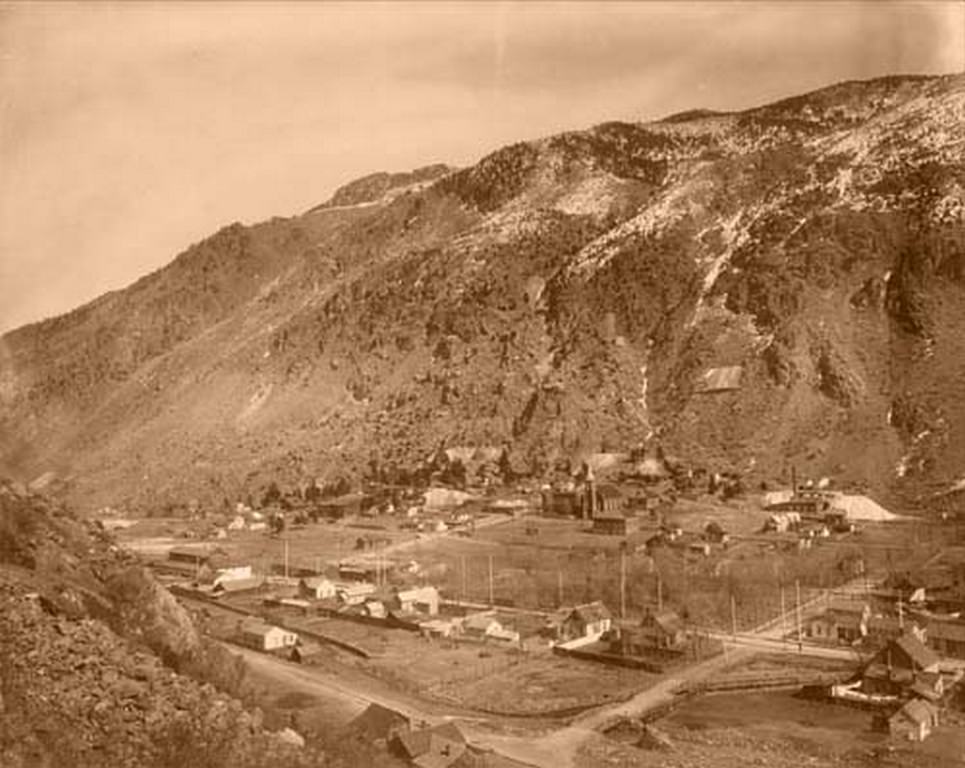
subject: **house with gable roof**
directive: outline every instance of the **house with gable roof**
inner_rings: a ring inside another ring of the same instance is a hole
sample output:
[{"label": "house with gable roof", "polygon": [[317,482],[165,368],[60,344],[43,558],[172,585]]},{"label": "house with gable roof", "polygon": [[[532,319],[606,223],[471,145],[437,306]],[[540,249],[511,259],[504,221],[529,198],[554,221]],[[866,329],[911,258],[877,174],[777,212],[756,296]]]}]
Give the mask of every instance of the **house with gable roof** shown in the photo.
[{"label": "house with gable roof", "polygon": [[926,646],[919,635],[910,630],[898,638],[891,641],[868,663],[862,674],[861,689],[863,693],[884,696],[902,696],[908,694],[914,686],[925,687],[936,692],[941,684],[939,669],[940,659],[934,651]]},{"label": "house with gable roof", "polygon": [[449,768],[462,758],[468,748],[464,737],[455,724],[448,722],[431,727],[400,732],[394,735],[390,742],[390,752],[419,768]]},{"label": "house with gable roof", "polygon": [[933,729],[939,725],[939,708],[930,702],[920,699],[913,699],[907,702],[888,719],[888,728],[891,734],[906,738],[911,741],[922,741],[930,735]]},{"label": "house with gable roof", "polygon": [[595,601],[572,608],[560,625],[560,637],[563,642],[570,642],[583,639],[590,641],[598,639],[612,626],[612,614],[601,601]]},{"label": "house with gable roof", "polygon": [[240,643],[260,651],[270,651],[287,648],[295,645],[298,640],[297,634],[273,625],[268,624],[259,618],[255,617],[248,617],[239,622],[237,637]]},{"label": "house with gable roof", "polygon": [[382,742],[388,745],[397,735],[409,732],[411,724],[410,718],[401,713],[373,702],[360,714],[348,724],[347,729],[351,734],[373,743]]},{"label": "house with gable roof", "polygon": [[300,596],[316,600],[330,599],[335,598],[338,590],[337,585],[332,581],[324,577],[318,576],[312,577],[305,577],[299,580],[298,587],[298,592]]}]

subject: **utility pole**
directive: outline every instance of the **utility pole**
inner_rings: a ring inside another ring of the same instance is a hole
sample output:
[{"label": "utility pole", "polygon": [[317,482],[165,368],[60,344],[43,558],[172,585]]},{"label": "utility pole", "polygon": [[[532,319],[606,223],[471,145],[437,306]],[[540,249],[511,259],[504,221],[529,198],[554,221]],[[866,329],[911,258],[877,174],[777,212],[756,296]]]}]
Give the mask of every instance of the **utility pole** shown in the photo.
[{"label": "utility pole", "polygon": [[621,547],[620,554],[620,615],[621,619],[625,619],[626,615],[626,577],[625,552]]},{"label": "utility pole", "polygon": [[786,647],[787,640],[786,619],[785,594],[783,580],[780,584],[780,605],[781,619],[782,641],[782,646]]},{"label": "utility pole", "polygon": [[557,608],[561,607],[563,603],[563,579],[562,570],[558,565],[557,582]]},{"label": "utility pole", "polygon": [[658,569],[656,573],[657,579],[657,604],[658,612],[662,611],[663,600],[662,595],[662,582],[661,575]]},{"label": "utility pole", "polygon": [[801,614],[800,580],[795,580],[796,594],[796,612],[797,634],[798,648],[800,654],[803,650],[802,639]]},{"label": "utility pole", "polygon": [[467,598],[467,581],[466,558],[463,554],[461,558],[461,593],[463,602],[465,602]]},{"label": "utility pole", "polygon": [[284,574],[287,581],[289,574],[289,541],[287,533],[284,540]]},{"label": "utility pole", "polygon": [[493,569],[493,556],[489,554],[488,563],[489,601],[490,607],[494,607]]},{"label": "utility pole", "polygon": [[736,644],[737,625],[736,612],[736,604],[735,597],[733,593],[731,593],[730,598],[731,613],[732,633],[732,637]]}]

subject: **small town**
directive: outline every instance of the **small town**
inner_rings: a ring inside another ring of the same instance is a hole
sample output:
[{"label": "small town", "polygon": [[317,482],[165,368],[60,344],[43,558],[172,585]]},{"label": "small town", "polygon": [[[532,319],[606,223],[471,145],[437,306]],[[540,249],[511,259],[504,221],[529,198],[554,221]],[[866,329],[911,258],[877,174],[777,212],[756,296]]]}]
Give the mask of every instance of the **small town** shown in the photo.
[{"label": "small town", "polygon": [[965,0],[552,0],[72,2],[0,1],[0,768],[963,768],[965,764]]},{"label": "small town", "polygon": [[[426,488],[368,483],[361,487],[266,488],[260,499],[214,514],[188,503],[183,517],[138,521],[104,518],[125,546],[138,551],[213,638],[264,656],[266,664],[367,682],[380,695],[346,727],[416,766],[430,748],[447,752],[432,765],[458,765],[463,752],[487,747],[452,720],[429,724],[441,706],[508,718],[568,719],[592,712],[615,743],[661,738],[660,719],[702,697],[780,692],[823,707],[829,719],[842,712],[868,732],[923,743],[956,718],[965,666],[965,569],[956,555],[957,519],[965,490],[933,499],[936,514],[927,523],[890,513],[865,495],[836,490],[828,478],[793,480],[789,489],[748,491],[739,476],[690,467],[654,446],[617,454],[592,454],[553,484],[535,487],[500,477],[508,462],[498,449],[459,447],[440,451],[425,462]],[[644,703],[626,716],[620,703],[638,699]],[[677,683],[667,691],[659,685],[669,677]]]}]

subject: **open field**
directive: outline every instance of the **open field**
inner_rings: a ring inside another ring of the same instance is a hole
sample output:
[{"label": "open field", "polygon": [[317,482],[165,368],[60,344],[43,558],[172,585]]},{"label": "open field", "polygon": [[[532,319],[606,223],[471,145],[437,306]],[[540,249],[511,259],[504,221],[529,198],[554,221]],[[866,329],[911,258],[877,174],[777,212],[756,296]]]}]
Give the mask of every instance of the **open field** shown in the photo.
[{"label": "open field", "polygon": [[648,687],[657,680],[657,676],[640,671],[608,666],[544,653],[524,656],[505,665],[496,664],[489,668],[483,663],[470,670],[468,675],[445,680],[432,688],[436,694],[470,707],[491,711],[525,714],[556,713],[601,705],[624,699]]}]

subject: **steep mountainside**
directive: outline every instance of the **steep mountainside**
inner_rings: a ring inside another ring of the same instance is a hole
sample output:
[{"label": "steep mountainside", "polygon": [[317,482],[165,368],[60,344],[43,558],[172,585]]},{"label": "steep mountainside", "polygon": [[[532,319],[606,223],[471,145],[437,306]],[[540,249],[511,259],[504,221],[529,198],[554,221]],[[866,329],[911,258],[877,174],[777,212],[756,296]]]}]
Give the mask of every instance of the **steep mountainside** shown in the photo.
[{"label": "steep mountainside", "polygon": [[186,612],[131,556],[124,555],[97,526],[79,521],[62,508],[0,479],[0,764],[8,768],[59,766],[164,768],[185,764],[208,768],[267,765],[280,761],[289,766],[326,765],[314,752],[303,750],[264,728],[260,712],[247,712],[236,698],[196,679],[200,677],[229,691],[240,690],[244,667],[240,660],[198,634]]},{"label": "steep mountainside", "polygon": [[[172,500],[236,498],[273,480],[294,482],[335,473],[359,474],[371,460],[411,467],[440,445],[509,445],[517,465],[538,475],[555,461],[654,439],[684,460],[773,482],[790,467],[866,484],[880,493],[913,495],[948,484],[965,473],[965,77],[891,77],[843,84],[741,113],[688,112],[649,125],[617,123],[505,147],[460,171],[434,165],[411,174],[376,174],[349,185],[305,215],[224,229],[134,285],[63,316],[11,332],[0,340],[0,465],[29,479],[51,469],[72,480],[65,489],[79,503],[147,506]],[[722,379],[710,370],[740,365],[739,388],[708,392],[707,382]]]}]

